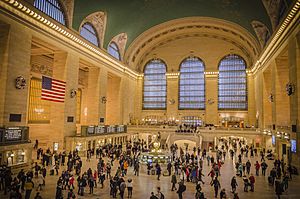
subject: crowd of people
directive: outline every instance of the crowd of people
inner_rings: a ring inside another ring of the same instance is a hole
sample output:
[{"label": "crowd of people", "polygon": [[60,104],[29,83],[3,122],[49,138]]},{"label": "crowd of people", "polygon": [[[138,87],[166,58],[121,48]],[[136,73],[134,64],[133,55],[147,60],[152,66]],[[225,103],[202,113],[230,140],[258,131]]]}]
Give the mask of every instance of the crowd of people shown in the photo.
[{"label": "crowd of people", "polygon": [[[27,171],[21,170],[15,177],[11,172],[9,168],[5,167],[0,168],[0,189],[3,190],[4,194],[12,199],[31,198],[32,190],[36,189],[35,199],[39,199],[43,197],[42,191],[46,185],[48,175],[52,175],[57,176],[56,190],[55,199],[70,198],[75,198],[89,194],[93,194],[95,189],[102,189],[108,185],[111,198],[133,198],[133,179],[127,176],[130,168],[134,171],[134,176],[139,176],[141,166],[139,160],[140,153],[148,150],[143,140],[136,142],[129,142],[123,145],[117,145],[107,144],[96,149],[89,149],[86,153],[86,161],[82,161],[77,150],[70,152],[51,153],[50,149],[44,150],[40,148],[36,148],[36,160],[31,170]],[[207,184],[213,188],[215,198],[227,198],[231,194],[230,198],[238,199],[239,197],[237,190],[238,181],[243,181],[244,192],[254,192],[256,179],[260,175],[264,176],[268,175],[269,186],[274,186],[274,191],[279,199],[283,192],[287,190],[289,182],[292,178],[292,167],[288,165],[282,160],[276,159],[268,174],[266,169],[272,166],[267,164],[264,150],[258,152],[258,150],[252,146],[248,146],[243,140],[224,140],[220,140],[220,144],[216,147],[214,152],[210,152],[194,147],[190,152],[187,147],[185,151],[173,143],[169,149],[172,155],[172,161],[168,163],[163,167],[159,162],[149,162],[146,166],[148,175],[156,175],[158,182],[162,174],[170,177],[170,191],[176,191],[179,199],[184,198],[184,193],[187,188],[187,183],[194,184],[195,188],[194,192],[195,199],[202,199],[206,198],[203,186],[205,183],[205,177],[208,176]],[[230,192],[223,187],[220,181],[222,168],[225,161],[235,161],[236,175],[227,181],[231,186]],[[150,199],[162,199],[166,196],[161,192],[161,187],[157,187],[156,192],[150,192]],[[87,169],[83,171],[83,164],[90,165],[91,158],[97,159],[97,165],[92,165]],[[208,173],[204,173],[204,163],[210,168]],[[259,159],[260,155],[260,161],[256,161],[253,165],[253,158]],[[255,170],[255,176],[251,171],[252,166]]]}]

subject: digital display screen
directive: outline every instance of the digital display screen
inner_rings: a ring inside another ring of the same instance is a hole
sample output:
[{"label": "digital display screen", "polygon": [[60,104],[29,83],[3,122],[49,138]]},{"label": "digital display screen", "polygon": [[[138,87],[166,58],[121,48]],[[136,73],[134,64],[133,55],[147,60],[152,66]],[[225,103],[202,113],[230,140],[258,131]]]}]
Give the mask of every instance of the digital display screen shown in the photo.
[{"label": "digital display screen", "polygon": [[275,135],[272,135],[272,145],[275,145],[276,143],[276,139]]},{"label": "digital display screen", "polygon": [[296,153],[296,148],[297,150],[296,145],[296,141],[297,140],[293,139],[291,141],[291,152]]},{"label": "digital display screen", "polygon": [[5,131],[5,139],[8,141],[21,140],[22,136],[22,129],[17,127],[9,127],[11,128],[7,128]]},{"label": "digital display screen", "polygon": [[95,133],[95,129],[94,128],[96,127],[92,126],[89,126],[87,129],[87,133],[90,134],[94,134]]}]

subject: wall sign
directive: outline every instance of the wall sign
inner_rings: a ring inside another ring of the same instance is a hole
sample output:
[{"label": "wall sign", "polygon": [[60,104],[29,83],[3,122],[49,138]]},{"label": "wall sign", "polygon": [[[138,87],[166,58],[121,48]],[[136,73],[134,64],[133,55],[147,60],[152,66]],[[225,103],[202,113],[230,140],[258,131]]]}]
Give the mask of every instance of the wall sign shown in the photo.
[{"label": "wall sign", "polygon": [[5,130],[5,134],[4,136],[6,141],[14,141],[21,140],[22,138],[22,129],[18,127],[9,127]]}]

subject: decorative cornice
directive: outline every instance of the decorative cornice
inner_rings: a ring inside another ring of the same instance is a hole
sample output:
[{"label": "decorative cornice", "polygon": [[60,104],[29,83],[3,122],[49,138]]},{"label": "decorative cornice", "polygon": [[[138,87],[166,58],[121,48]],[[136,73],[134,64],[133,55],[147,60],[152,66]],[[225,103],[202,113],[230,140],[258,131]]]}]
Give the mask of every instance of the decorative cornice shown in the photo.
[{"label": "decorative cornice", "polygon": [[83,50],[98,60],[103,62],[110,67],[120,72],[128,75],[136,79],[138,75],[138,73],[130,69],[125,66],[120,62],[112,58],[106,52],[99,48],[93,46],[87,42],[80,36],[73,31],[57,23],[52,21],[51,19],[47,19],[40,15],[39,13],[15,0],[5,0],[0,2],[0,6],[5,9],[11,12],[15,15],[24,20],[46,32],[73,46],[79,50]]},{"label": "decorative cornice", "polygon": [[299,25],[300,11],[299,13],[300,5],[300,0],[297,0],[285,19],[284,20],[281,24],[277,30],[275,34],[269,41],[269,42],[263,51],[263,52],[251,70],[252,73],[255,74],[262,69],[267,66],[268,63],[276,52],[283,42],[287,40],[287,37],[292,30]]}]

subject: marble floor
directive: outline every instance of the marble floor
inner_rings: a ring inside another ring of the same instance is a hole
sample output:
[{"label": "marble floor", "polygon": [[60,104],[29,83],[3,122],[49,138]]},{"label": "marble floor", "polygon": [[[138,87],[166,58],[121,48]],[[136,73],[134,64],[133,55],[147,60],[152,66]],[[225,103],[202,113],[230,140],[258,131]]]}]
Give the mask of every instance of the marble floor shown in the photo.
[{"label": "marble floor", "polygon": [[[167,176],[162,176],[160,181],[156,180],[156,176],[148,176],[146,173],[146,166],[141,166],[140,176],[133,176],[133,168],[129,168],[128,175],[123,178],[127,181],[130,177],[133,181],[133,199],[143,199],[150,198],[150,192],[155,192],[157,187],[160,186],[162,192],[165,196],[166,199],[174,199],[178,198],[176,191],[171,191],[171,182],[170,184],[171,177]],[[275,195],[274,188],[268,185],[267,176],[256,176],[255,192],[243,192],[243,183],[241,178],[237,177],[238,186],[237,191],[241,199],[251,198],[260,199],[272,199],[277,198]],[[235,175],[234,161],[232,161],[228,156],[221,170],[220,182],[223,189],[225,187],[228,198],[233,198],[233,194],[230,191],[230,182],[233,175]],[[289,182],[289,189],[280,197],[284,199],[300,199],[300,176],[294,176],[293,180]],[[42,191],[40,191],[42,197],[46,199],[51,199],[55,198],[56,183],[59,176],[48,176],[46,178],[46,185]],[[105,180],[105,185],[103,189],[99,187],[94,189],[94,194],[89,194],[88,188],[86,188],[84,196],[77,196],[77,198],[84,198],[107,199],[111,198],[109,194],[109,181]],[[209,186],[210,178],[208,175],[209,168],[205,159],[204,170],[204,181],[205,183],[202,187],[206,198],[210,199],[214,198],[213,187]],[[183,193],[183,198],[188,199],[194,199],[195,189],[195,184],[187,181],[187,190]],[[97,161],[94,157],[89,163],[83,157],[83,169],[85,170],[89,168],[96,169]],[[271,161],[267,161],[268,166],[267,175],[273,164]],[[258,158],[255,157],[250,159],[252,166]],[[4,196],[2,192],[0,194],[0,199],[9,198],[8,196]],[[31,195],[31,199],[35,197],[36,191],[34,190]],[[113,173],[116,169],[116,164],[114,164]],[[244,158],[242,162],[246,162],[248,158]],[[64,199],[67,195],[66,191],[64,193]],[[251,172],[255,173],[253,166]],[[127,191],[125,191],[125,195],[127,198]],[[77,194],[77,186],[75,190]]]}]

